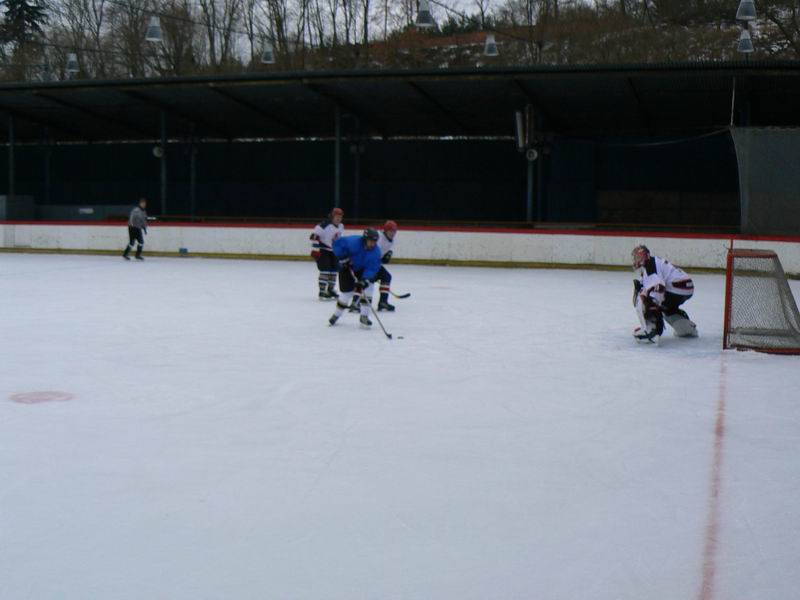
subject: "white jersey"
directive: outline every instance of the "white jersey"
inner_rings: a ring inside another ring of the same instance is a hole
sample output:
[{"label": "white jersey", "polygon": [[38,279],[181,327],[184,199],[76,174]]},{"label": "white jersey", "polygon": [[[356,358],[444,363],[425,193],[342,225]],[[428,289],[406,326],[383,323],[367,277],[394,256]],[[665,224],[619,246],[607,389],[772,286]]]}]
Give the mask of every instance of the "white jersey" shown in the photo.
[{"label": "white jersey", "polygon": [[667,261],[657,256],[651,256],[638,271],[638,276],[644,291],[657,288],[660,284],[664,289],[661,292],[662,296],[661,301],[663,301],[663,291],[686,296],[690,296],[694,293],[693,283],[691,279],[683,270]]},{"label": "white jersey", "polygon": [[328,219],[315,226],[312,238],[312,246],[321,250],[332,251],[333,242],[344,235],[344,228],[343,224],[335,225]]},{"label": "white jersey", "polygon": [[[389,252],[393,252],[394,240],[390,240],[383,231],[379,232],[378,246],[380,249],[382,258]],[[395,237],[397,235],[395,232]]]}]

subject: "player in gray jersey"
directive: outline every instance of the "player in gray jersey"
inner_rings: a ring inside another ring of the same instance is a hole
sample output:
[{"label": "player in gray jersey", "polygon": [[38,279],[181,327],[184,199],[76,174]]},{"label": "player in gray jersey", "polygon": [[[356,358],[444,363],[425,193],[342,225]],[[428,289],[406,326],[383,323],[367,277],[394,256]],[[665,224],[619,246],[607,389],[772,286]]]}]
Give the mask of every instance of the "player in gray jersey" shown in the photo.
[{"label": "player in gray jersey", "polygon": [[129,242],[123,253],[123,258],[130,260],[129,254],[136,242],[137,248],[135,256],[137,260],[143,261],[142,253],[144,244],[144,239],[143,234],[147,234],[147,222],[148,218],[146,213],[147,199],[142,197],[139,200],[138,206],[134,207],[131,212],[128,223]]}]

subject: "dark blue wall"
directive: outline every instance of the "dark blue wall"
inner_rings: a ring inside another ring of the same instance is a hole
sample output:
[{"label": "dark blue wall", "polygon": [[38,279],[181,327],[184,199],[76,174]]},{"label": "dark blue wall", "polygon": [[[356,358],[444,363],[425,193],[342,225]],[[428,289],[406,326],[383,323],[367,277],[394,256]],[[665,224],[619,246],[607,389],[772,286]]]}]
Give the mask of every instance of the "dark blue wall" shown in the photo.
[{"label": "dark blue wall", "polygon": [[[343,141],[341,173],[342,205],[349,217],[372,219],[451,221],[523,221],[525,217],[526,163],[512,141],[417,140],[413,141],[367,141],[361,143],[358,207],[355,200],[356,144]],[[618,144],[650,140],[555,140],[541,153],[543,180],[537,190],[543,191],[545,220],[553,222],[591,222],[602,220],[609,192],[687,193],[684,203],[714,193],[737,210],[738,173],[730,136],[723,135],[670,146],[630,147]],[[197,156],[197,187],[195,215],[213,217],[317,218],[333,206],[334,142],[326,142],[214,143],[200,145]],[[50,147],[50,192],[46,202],[44,148],[37,145],[16,147],[16,193],[34,196],[38,204],[67,205],[117,204],[129,206],[141,195],[150,198],[152,214],[160,214],[160,161],[152,155],[152,144],[121,144],[113,145],[69,145]],[[190,215],[190,152],[187,144],[168,146],[168,215]],[[0,189],[7,190],[7,168],[0,168]],[[7,165],[7,149],[0,149],[0,164]]]}]

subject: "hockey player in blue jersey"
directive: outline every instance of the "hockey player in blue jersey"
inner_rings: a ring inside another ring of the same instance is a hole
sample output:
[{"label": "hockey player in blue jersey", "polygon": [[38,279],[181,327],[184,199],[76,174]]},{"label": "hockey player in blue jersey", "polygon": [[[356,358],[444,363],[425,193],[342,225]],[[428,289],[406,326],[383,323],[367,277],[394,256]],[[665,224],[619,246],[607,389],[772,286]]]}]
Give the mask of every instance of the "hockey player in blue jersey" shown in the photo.
[{"label": "hockey player in blue jersey", "polygon": [[348,307],[357,287],[365,298],[360,307],[360,324],[365,327],[370,327],[372,323],[368,316],[368,303],[371,303],[375,279],[381,266],[381,252],[377,245],[379,235],[376,230],[368,228],[364,230],[362,236],[346,236],[333,241],[333,251],[340,263],[339,280],[340,296],[337,300],[335,312],[329,319],[329,324],[334,325]]}]

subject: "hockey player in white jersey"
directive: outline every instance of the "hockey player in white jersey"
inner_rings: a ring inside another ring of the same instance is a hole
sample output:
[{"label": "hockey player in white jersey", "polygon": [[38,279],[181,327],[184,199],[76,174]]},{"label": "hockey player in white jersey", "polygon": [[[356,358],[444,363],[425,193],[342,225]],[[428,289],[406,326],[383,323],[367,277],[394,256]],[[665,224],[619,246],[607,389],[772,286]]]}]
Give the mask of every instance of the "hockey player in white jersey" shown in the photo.
[{"label": "hockey player in white jersey", "polygon": [[[398,228],[397,223],[392,220],[387,220],[379,235],[378,244],[381,254],[381,267],[376,277],[380,284],[379,293],[378,311],[395,311],[395,306],[389,303],[390,288],[392,277],[385,265],[390,262],[393,254],[394,243]],[[350,308],[350,312],[358,312],[361,299],[361,295],[357,293],[354,297]]]},{"label": "hockey player in white jersey", "polygon": [[642,244],[632,250],[633,267],[636,274],[634,281],[634,294],[633,303],[641,325],[634,332],[634,337],[640,341],[657,343],[663,333],[665,320],[671,326],[678,337],[698,337],[696,325],[690,320],[688,314],[679,307],[693,296],[694,288],[692,280],[684,271],[658,256],[651,255],[649,249]]},{"label": "hockey player in white jersey", "polygon": [[335,288],[339,262],[332,249],[334,241],[344,235],[344,228],[342,224],[343,212],[341,208],[334,208],[325,220],[316,225],[310,237],[312,244],[311,256],[315,259],[318,267],[318,285],[319,291],[318,296],[320,300],[332,300],[338,297]]},{"label": "hockey player in white jersey", "polygon": [[379,289],[379,295],[378,310],[394,311],[395,307],[389,303],[389,296],[392,277],[386,267],[391,260],[398,227],[396,222],[392,220],[388,220],[385,224],[383,230],[380,234],[378,243],[381,253],[381,261],[382,265],[378,273]]}]

